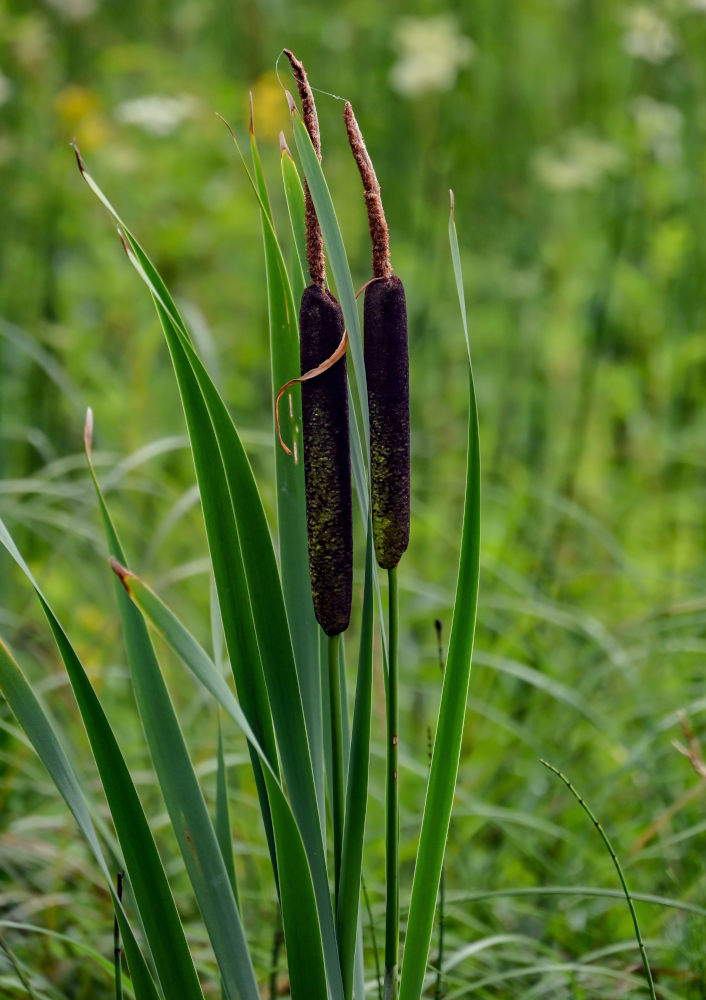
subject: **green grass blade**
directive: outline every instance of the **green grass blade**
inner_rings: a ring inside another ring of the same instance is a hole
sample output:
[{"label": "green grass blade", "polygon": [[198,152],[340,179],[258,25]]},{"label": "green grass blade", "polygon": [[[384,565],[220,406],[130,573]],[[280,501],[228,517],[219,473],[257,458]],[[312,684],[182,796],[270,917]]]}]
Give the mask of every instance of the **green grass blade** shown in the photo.
[{"label": "green grass blade", "polygon": [[218,724],[216,795],[215,829],[218,841],[232,888],[236,904],[240,908],[234,859],[228,799],[228,785],[220,715],[219,712]]},{"label": "green grass blade", "polygon": [[292,270],[292,284],[295,301],[300,301],[306,282],[307,265],[306,250],[305,201],[304,189],[295,164],[288,148],[284,145],[281,149],[281,169],[284,189],[288,210],[296,259],[296,263]]},{"label": "green grass blade", "polygon": [[93,178],[87,171],[83,160],[76,144],[72,143],[81,175],[91,190],[119,226],[119,230],[125,237],[129,243],[165,306],[185,337],[189,338],[188,331],[171,296],[167,287],[158,272],[145,252],[126,226],[115,208]]},{"label": "green grass blade", "polygon": [[162,634],[190,671],[207,689],[242,730],[254,748],[261,756],[272,814],[278,864],[283,923],[289,958],[289,967],[293,996],[304,997],[326,997],[326,975],[316,901],[309,863],[294,816],[280,785],[230,689],[204,650],[160,598],[138,577],[120,568],[123,585],[133,601]]},{"label": "green grass blade", "polygon": [[27,735],[78,824],[109,886],[115,906],[137,1000],[162,1000],[113,886],[113,881],[76,776],[49,719],[19,667],[4,643],[0,639],[0,687],[12,711]]},{"label": "green grass blade", "polygon": [[110,810],[135,899],[143,923],[159,980],[167,997],[178,991],[181,997],[203,1000],[203,996],[178,913],[147,821],[127,766],[104,712],[76,652],[4,525],[0,520],[0,540],[32,585],[44,611],[68,674],[96,762]]},{"label": "green grass blade", "polygon": [[[273,766],[278,767],[273,731],[258,648],[253,633],[250,605],[237,535],[230,512],[230,498],[220,465],[214,464],[211,469],[209,457],[217,453],[217,444],[209,433],[210,423],[201,395],[191,379],[182,390],[191,394],[183,403],[188,422],[205,438],[204,447],[192,453],[199,473],[209,481],[210,489],[201,492],[201,501],[219,597],[221,615],[232,668],[243,705]],[[175,331],[174,342],[184,341],[190,343],[189,335],[166,286],[147,255],[88,171],[76,149],[80,171],[89,187],[119,225],[122,239],[128,256],[168,319],[167,329]],[[273,835],[264,781],[257,757],[251,756],[262,814],[276,878],[276,861]]]},{"label": "green grass blade", "polygon": [[[342,995],[333,913],[329,894],[319,812],[303,709],[280,582],[270,534],[250,465],[228,411],[198,359],[187,343],[175,342],[176,331],[170,327],[169,318],[157,302],[158,311],[167,335],[180,382],[192,388],[193,377],[207,405],[221,456],[228,458],[224,463],[246,570],[255,626],[284,776],[310,863],[322,928],[329,985],[335,997]],[[214,465],[214,453],[212,449],[203,455],[203,463]],[[210,487],[206,478],[201,485],[202,493]],[[192,440],[195,452],[200,446],[197,438]]]},{"label": "green grass blade", "polygon": [[330,995],[327,986],[327,968],[319,915],[319,907],[311,877],[309,861],[301,836],[288,804],[282,794],[277,794],[277,786],[270,772],[266,770],[265,778],[271,798],[273,821],[281,883],[282,918],[287,948],[288,968],[292,1000],[326,1000],[331,995],[338,996],[335,976]]},{"label": "green grass blade", "polygon": [[374,558],[371,527],[369,528],[366,556],[365,584],[355,705],[349,755],[345,814],[337,922],[344,989],[347,1000],[352,996],[356,939],[359,923],[363,844],[368,793],[373,663],[373,608],[374,600],[372,574]]},{"label": "green grass blade", "polygon": [[[280,402],[283,434],[294,455],[287,455],[279,445],[273,418],[273,432],[275,436],[275,471],[277,494],[278,533],[282,587],[289,625],[310,750],[323,836],[325,828],[325,796],[320,682],[318,663],[318,628],[315,617],[309,579],[302,435],[301,393],[298,386],[292,388]],[[272,389],[273,401],[279,388],[300,372],[297,309],[279,245],[269,214],[261,207],[267,285]],[[269,201],[254,133],[251,131],[251,146],[256,182],[260,196],[260,205],[269,209]]]},{"label": "green grass blade", "polygon": [[[173,828],[218,964],[223,983],[231,1000],[259,1000],[257,982],[234,895],[220,849],[144,620],[117,579],[116,590],[135,696],[153,763]],[[90,465],[111,555],[124,563],[125,556],[92,468]]]},{"label": "green grass blade", "polygon": [[[73,951],[87,956],[109,976],[113,974],[113,960],[107,958],[87,942],[72,937],[40,925],[7,919],[0,919],[0,929],[6,929],[19,932],[25,936],[38,935],[57,942]],[[132,986],[127,977],[123,976],[123,991],[132,997],[133,993]]]},{"label": "green grass blade", "polygon": [[[420,1000],[433,926],[434,914],[459,763],[470,673],[478,593],[480,541],[480,452],[475,392],[469,352],[469,410],[467,476],[460,561],[448,655],[443,681],[441,699],[411,897],[400,982],[399,1000]],[[457,240],[452,210],[449,223],[449,236],[465,336],[469,343]]]},{"label": "green grass blade", "polygon": [[622,867],[610,840],[602,826],[586,802],[566,776],[554,766],[542,758],[541,763],[561,779],[593,823],[610,855],[617,872],[630,913],[637,943],[640,953],[651,998],[656,1000],[655,989],[652,974],[632,897],[626,882]]},{"label": "green grass blade", "polygon": [[194,637],[161,599],[141,578],[114,561],[111,566],[117,572],[128,595],[146,617],[164,637],[193,675],[216,700],[241,730],[265,766],[271,770],[276,781],[277,776],[235,696],[212,660]]}]

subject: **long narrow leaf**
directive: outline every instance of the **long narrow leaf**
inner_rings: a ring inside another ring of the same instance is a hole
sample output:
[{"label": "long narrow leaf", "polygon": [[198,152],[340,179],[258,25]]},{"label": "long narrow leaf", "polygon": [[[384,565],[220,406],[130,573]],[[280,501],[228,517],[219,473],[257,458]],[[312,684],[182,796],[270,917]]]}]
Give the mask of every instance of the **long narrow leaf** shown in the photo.
[{"label": "long narrow leaf", "polygon": [[[329,988],[335,1000],[342,997],[342,986],[317,799],[302,705],[278,570],[267,523],[250,465],[227,408],[184,333],[133,248],[134,238],[126,231],[128,257],[151,291],[172,357],[185,411],[202,497],[212,491],[212,483],[219,475],[218,457],[227,476],[231,510],[236,516],[238,538],[246,570],[253,615],[285,777],[311,869],[322,932]],[[216,499],[225,517],[230,516],[221,492]],[[222,598],[228,592],[229,582],[226,577],[218,588]],[[209,429],[212,425],[215,445],[210,438]],[[204,402],[208,412],[208,421],[203,414]]]},{"label": "long narrow leaf", "polygon": [[225,759],[221,721],[219,712],[218,721],[217,769],[215,826],[216,834],[229,878],[233,889],[236,905],[240,908],[233,852],[228,795],[227,769]]},{"label": "long narrow leaf", "polygon": [[74,817],[94,856],[109,886],[113,899],[137,1000],[160,1000],[160,994],[153,980],[117,894],[77,778],[49,719],[19,667],[4,643],[0,639],[0,687],[12,711],[27,735]]},{"label": "long narrow leaf", "polygon": [[[420,1000],[433,926],[434,914],[458,770],[470,675],[478,593],[480,541],[480,455],[477,411],[469,348],[469,410],[467,476],[460,561],[448,656],[444,674],[441,699],[411,897],[398,1000]],[[464,330],[469,345],[464,299],[455,226],[452,209],[449,224],[449,235]]]},{"label": "long narrow leaf", "polygon": [[[323,835],[325,831],[325,795],[323,757],[323,740],[318,652],[318,631],[309,581],[302,434],[301,394],[298,388],[288,392],[279,404],[283,409],[283,424],[293,455],[287,455],[279,445],[273,420],[275,439],[275,469],[277,492],[278,533],[282,587],[290,630],[307,731]],[[280,387],[300,372],[297,311],[280,247],[269,215],[261,208],[267,284],[272,386],[273,401]],[[251,125],[251,149],[260,204],[269,208],[269,200],[254,132]]]},{"label": "long narrow leaf", "polygon": [[281,168],[284,191],[288,209],[296,262],[292,268],[292,284],[295,301],[300,301],[306,282],[307,259],[306,254],[305,197],[303,186],[293,159],[287,145],[283,144],[281,148]]},{"label": "long narrow leaf", "polygon": [[283,922],[288,951],[292,996],[296,998],[326,997],[326,976],[315,896],[308,860],[294,816],[280,785],[230,689],[202,647],[158,596],[138,577],[121,567],[119,571],[125,588],[138,607],[163,635],[191,672],[215,698],[241,729],[261,757],[272,814],[280,879],[280,892]]},{"label": "long narrow leaf", "polygon": [[0,540],[34,588],[57,644],[74,692],[96,762],[122,852],[125,865],[160,981],[166,995],[171,997],[177,989],[185,999],[202,1000],[203,996],[184,933],[154,840],[128,769],[111,728],[83,667],[67,636],[4,525],[0,520]]},{"label": "long narrow leaf", "polygon": [[[259,647],[284,775],[310,863],[323,935],[327,972],[334,997],[343,995],[333,916],[328,886],[318,805],[302,704],[275,557],[264,512],[248,460],[226,407],[190,346],[181,340],[158,301],[157,306],[170,347],[180,383],[193,390],[191,379],[195,376],[209,411],[221,456],[228,459],[225,469],[234,509],[247,577]],[[213,465],[212,453],[203,457]]]},{"label": "long narrow leaf", "polygon": [[[219,594],[221,616],[232,666],[241,699],[272,764],[276,768],[276,750],[257,644],[253,642],[252,623],[237,534],[229,515],[230,501],[220,468],[217,464],[210,470],[209,489],[201,494],[204,516]],[[75,149],[79,168],[86,183],[117,223],[129,257],[167,317],[171,326],[185,342],[190,343],[189,334],[163,281],[148,256],[96,182],[88,172],[79,152]],[[216,452],[216,444],[209,432],[210,424],[199,393],[191,391],[191,407],[184,403],[187,417],[204,439],[194,458],[204,457],[203,473],[210,468],[206,457]],[[253,757],[253,765],[265,828],[275,868],[274,844],[264,783],[257,758]]]},{"label": "long narrow leaf", "polygon": [[[233,891],[213,827],[144,621],[120,582],[116,579],[116,591],[135,694],[143,726],[159,783],[185,865],[215,953],[224,986],[231,1000],[258,1000],[259,996],[254,970]],[[125,556],[92,468],[93,477],[109,548],[113,557],[124,563]]]}]

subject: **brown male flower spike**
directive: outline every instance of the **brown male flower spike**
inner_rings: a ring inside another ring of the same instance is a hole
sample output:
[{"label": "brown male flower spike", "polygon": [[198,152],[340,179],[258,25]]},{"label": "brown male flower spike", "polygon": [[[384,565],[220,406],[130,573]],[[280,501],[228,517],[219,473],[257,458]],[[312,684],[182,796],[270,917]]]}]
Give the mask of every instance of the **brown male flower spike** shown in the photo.
[{"label": "brown male flower spike", "polygon": [[351,105],[347,102],[344,113],[351,148],[363,181],[373,252],[373,279],[366,287],[364,305],[364,355],[369,405],[371,468],[371,495],[374,541],[377,561],[382,568],[391,569],[398,564],[408,545],[410,524],[410,440],[409,371],[406,302],[402,281],[391,272],[388,231],[381,200],[380,188]]},{"label": "brown male flower spike", "polygon": [[[328,637],[336,635],[348,628],[351,612],[353,563],[351,471],[348,414],[347,376],[345,352],[340,350],[345,334],[343,315],[338,301],[325,286],[325,264],[322,235],[309,190],[306,186],[306,231],[307,257],[311,282],[303,292],[299,315],[301,372],[310,375],[338,352],[341,357],[314,377],[302,380],[302,408],[305,485],[309,560],[312,595],[317,620]],[[303,65],[285,48],[297,83],[302,103],[304,123],[320,160],[319,128],[313,96]]]}]

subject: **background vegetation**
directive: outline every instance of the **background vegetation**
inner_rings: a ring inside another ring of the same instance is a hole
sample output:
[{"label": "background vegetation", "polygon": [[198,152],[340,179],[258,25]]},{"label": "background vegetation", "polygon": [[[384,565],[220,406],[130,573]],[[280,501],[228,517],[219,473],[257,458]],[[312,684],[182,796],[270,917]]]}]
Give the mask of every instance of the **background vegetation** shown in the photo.
[{"label": "background vegetation", "polygon": [[[0,188],[5,194],[0,241],[0,509],[102,691],[138,781],[145,751],[134,717],[100,528],[80,446],[85,405],[96,412],[96,461],[133,564],[208,641],[210,587],[203,532],[174,381],[154,316],[101,209],[82,185],[68,143],[74,134],[93,173],[154,258],[200,339],[202,353],[226,392],[266,496],[273,502],[266,303],[257,207],[215,109],[245,129],[249,88],[272,198],[281,208],[278,131],[290,125],[274,62],[284,44],[305,61],[313,85],[351,99],[378,171],[391,232],[393,264],[406,283],[409,310],[413,438],[412,539],[401,573],[403,909],[407,894],[440,681],[434,619],[448,632],[463,494],[466,378],[446,232],[449,186],[455,191],[478,393],[484,470],[483,546],[479,628],[459,789],[447,857],[445,920],[448,995],[582,997],[640,995],[639,962],[625,902],[578,889],[618,889],[611,863],[584,814],[537,758],[546,757],[570,776],[611,835],[633,892],[665,897],[673,904],[641,902],[639,911],[658,986],[666,996],[706,997],[703,778],[674,747],[685,711],[696,740],[704,733],[706,624],[704,543],[706,324],[703,284],[706,250],[706,4],[701,0],[599,4],[584,0],[495,0],[407,6],[360,0],[292,5],[275,0],[146,0],[117,4],[92,0],[5,1],[0,8]],[[0,708],[0,916],[62,933],[111,957],[111,904],[64,807],[6,708]],[[244,741],[227,734],[243,912],[266,990],[277,917]],[[31,593],[1,556],[1,623],[53,711],[70,728],[76,710]],[[319,94],[324,161],[358,284],[370,275],[367,225],[355,166],[347,149],[340,102]],[[111,976],[74,946],[49,936],[0,932],[52,997],[110,997]],[[383,714],[374,721],[373,786],[365,875],[379,944],[382,937]],[[192,690],[182,689],[181,717],[208,791],[215,791],[215,719]],[[187,892],[180,902],[207,975],[211,957]],[[0,953],[0,996],[25,996],[9,961]],[[140,785],[158,832],[167,820],[154,788]],[[166,832],[162,841],[168,871],[180,885],[180,865]],[[72,750],[81,764],[78,728]]]}]

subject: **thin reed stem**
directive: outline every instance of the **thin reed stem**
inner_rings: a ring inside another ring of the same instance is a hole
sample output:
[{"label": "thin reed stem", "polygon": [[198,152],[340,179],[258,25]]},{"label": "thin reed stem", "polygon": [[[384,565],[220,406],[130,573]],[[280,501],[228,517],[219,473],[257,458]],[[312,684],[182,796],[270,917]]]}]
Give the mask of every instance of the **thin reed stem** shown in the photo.
[{"label": "thin reed stem", "polygon": [[30,1000],[38,1000],[37,994],[35,993],[18,960],[10,948],[5,941],[1,933],[0,935],[0,950],[5,954],[13,968],[18,978],[25,990]]},{"label": "thin reed stem", "polygon": [[603,841],[610,855],[615,867],[629,908],[633,923],[637,942],[640,952],[652,1000],[656,1000],[655,988],[647,956],[646,949],[641,934],[635,909],[619,860],[607,835],[588,805],[566,776],[555,767],[544,759],[540,759],[541,763],[561,779],[592,821]]},{"label": "thin reed stem", "polygon": [[397,974],[399,943],[399,796],[398,773],[398,738],[399,716],[398,693],[399,681],[398,672],[398,601],[397,568],[388,569],[388,619],[389,623],[388,636],[387,740],[386,823],[386,927],[385,950],[385,1000],[395,1000],[397,993]]},{"label": "thin reed stem", "polygon": [[[440,1000],[444,997],[443,986],[444,929],[445,915],[445,871],[442,865],[440,876],[438,904],[439,911],[438,930],[437,975],[435,986],[434,995],[435,1000]],[[437,653],[440,670],[443,676],[444,664],[442,640],[442,622],[436,618],[435,627],[437,638]],[[430,762],[432,754],[432,748],[430,744]]]},{"label": "thin reed stem", "polygon": [[378,1000],[383,1000],[382,985],[382,980],[376,936],[375,931],[375,925],[369,896],[364,878],[361,876],[361,886],[369,924],[372,948],[375,964],[377,992]]},{"label": "thin reed stem", "polygon": [[[116,912],[114,919],[114,962],[115,994],[116,1000],[122,1000],[123,996],[122,981],[122,954],[119,925]],[[122,892],[124,872],[117,872],[117,892],[118,900],[122,901]]]},{"label": "thin reed stem", "polygon": [[332,781],[333,791],[332,814],[334,857],[334,912],[337,912],[340,880],[344,810],[344,797],[345,793],[343,769],[343,746],[339,657],[340,641],[340,633],[328,638],[329,691],[332,758]]}]

